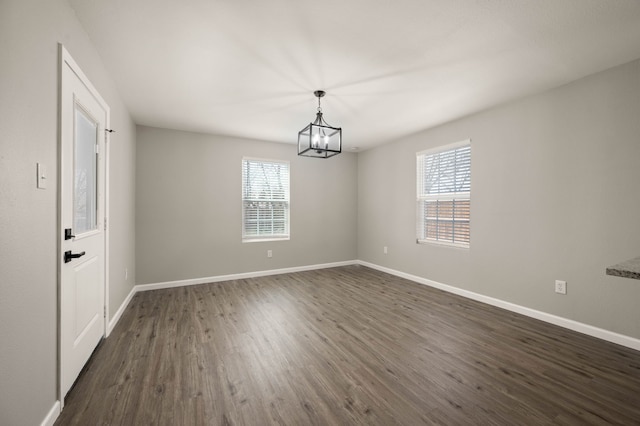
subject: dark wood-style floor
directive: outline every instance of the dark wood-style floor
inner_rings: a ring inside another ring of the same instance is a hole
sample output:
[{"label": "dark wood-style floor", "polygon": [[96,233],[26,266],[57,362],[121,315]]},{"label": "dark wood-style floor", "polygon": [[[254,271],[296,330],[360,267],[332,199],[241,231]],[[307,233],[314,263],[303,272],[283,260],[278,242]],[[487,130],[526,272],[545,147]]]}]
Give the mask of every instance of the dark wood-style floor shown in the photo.
[{"label": "dark wood-style floor", "polygon": [[437,424],[450,425],[640,424],[640,352],[589,337],[360,266],[346,267],[138,293],[133,299],[114,331],[99,347],[68,397],[56,425],[350,425],[354,424],[401,425]]}]

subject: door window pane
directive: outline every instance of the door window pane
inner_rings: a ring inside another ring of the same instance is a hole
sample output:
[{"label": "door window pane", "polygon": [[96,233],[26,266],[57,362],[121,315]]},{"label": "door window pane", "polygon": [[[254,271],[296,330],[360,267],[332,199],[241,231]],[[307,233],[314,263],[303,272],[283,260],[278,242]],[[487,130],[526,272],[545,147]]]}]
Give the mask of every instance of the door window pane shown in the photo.
[{"label": "door window pane", "polygon": [[74,231],[77,235],[97,228],[97,165],[96,148],[98,133],[97,123],[76,104],[75,109],[74,154]]}]

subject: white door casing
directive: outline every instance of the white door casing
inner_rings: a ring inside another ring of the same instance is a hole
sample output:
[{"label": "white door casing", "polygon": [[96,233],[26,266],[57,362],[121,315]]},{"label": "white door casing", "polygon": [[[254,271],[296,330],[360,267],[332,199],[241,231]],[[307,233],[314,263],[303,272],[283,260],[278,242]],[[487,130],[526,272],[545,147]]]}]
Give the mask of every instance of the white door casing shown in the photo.
[{"label": "white door casing", "polygon": [[66,50],[60,45],[61,68],[60,73],[60,187],[59,314],[59,355],[60,403],[64,404],[64,398],[105,333],[106,252],[105,248],[106,186],[106,129],[109,123],[109,107],[88,80]]}]

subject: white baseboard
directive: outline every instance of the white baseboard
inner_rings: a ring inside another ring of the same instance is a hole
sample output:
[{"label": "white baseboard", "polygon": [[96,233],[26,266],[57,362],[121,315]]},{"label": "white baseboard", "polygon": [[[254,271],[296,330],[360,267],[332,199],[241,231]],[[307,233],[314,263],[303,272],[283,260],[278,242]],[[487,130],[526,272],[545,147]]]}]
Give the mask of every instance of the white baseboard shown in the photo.
[{"label": "white baseboard", "polygon": [[60,401],[56,401],[53,406],[44,419],[41,423],[41,426],[53,426],[54,424],[61,412],[61,406]]},{"label": "white baseboard", "polygon": [[110,318],[108,324],[105,337],[108,337],[111,332],[115,327],[117,323],[120,319],[123,313],[133,297],[137,291],[135,286],[134,286],[112,318]]},{"label": "white baseboard", "polygon": [[337,267],[357,264],[387,273],[467,298],[501,308],[565,328],[640,351],[640,339],[638,339],[551,314],[526,307],[431,280],[371,263],[359,260],[338,262],[242,273],[173,281],[136,285],[129,294],[109,323],[108,334],[113,329],[132,298],[137,292],[186,286],[225,281],[251,278],[313,270]]},{"label": "white baseboard", "polygon": [[277,269],[251,272],[208,277],[192,279],[136,285],[136,291],[145,291],[186,286],[225,281],[251,278],[290,273],[329,268],[358,264],[358,261],[353,260],[351,261],[346,261],[329,263]]},{"label": "white baseboard", "polygon": [[511,311],[584,334],[614,343],[636,350],[640,350],[640,339],[635,338],[610,331],[551,314],[540,311],[473,292],[437,282],[421,277],[363,261],[358,261],[357,264],[384,272],[422,284],[426,285],[474,300]]}]

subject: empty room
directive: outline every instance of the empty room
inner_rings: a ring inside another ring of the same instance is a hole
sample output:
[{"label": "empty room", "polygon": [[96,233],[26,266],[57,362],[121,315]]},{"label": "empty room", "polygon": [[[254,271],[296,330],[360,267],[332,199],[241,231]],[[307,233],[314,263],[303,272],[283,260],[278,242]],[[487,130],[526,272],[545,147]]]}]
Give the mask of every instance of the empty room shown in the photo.
[{"label": "empty room", "polygon": [[571,425],[640,424],[640,1],[633,0],[399,0],[395,1],[223,0],[0,0],[0,425]]}]

